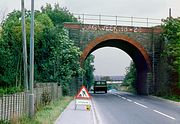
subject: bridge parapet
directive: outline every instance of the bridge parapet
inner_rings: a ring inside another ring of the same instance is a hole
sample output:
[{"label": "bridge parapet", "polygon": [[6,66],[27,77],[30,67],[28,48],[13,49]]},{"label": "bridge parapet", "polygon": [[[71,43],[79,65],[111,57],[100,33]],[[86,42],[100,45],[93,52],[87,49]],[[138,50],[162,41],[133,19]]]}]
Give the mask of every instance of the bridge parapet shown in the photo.
[{"label": "bridge parapet", "polygon": [[105,25],[89,24],[73,23],[65,23],[64,26],[66,28],[73,29],[84,30],[99,31],[110,31],[115,33],[118,32],[131,32],[138,33],[136,32],[141,33],[152,33],[152,32],[156,33],[160,33],[162,32],[162,28],[161,30],[160,26],[152,27],[144,27],[128,26],[121,26],[109,25]]},{"label": "bridge parapet", "polygon": [[78,20],[80,22],[83,24],[90,24],[107,25],[112,25],[116,26],[120,25],[123,26],[127,26],[144,27],[153,27],[159,25],[161,25],[161,19],[148,18],[136,17],[119,16],[105,15],[100,15],[102,14],[97,15],[91,14],[73,14]]}]

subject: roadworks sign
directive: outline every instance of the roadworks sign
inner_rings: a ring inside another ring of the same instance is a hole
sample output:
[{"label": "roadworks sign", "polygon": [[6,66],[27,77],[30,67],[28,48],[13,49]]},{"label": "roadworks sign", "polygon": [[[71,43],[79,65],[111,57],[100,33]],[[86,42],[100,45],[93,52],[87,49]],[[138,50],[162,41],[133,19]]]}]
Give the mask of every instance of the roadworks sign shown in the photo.
[{"label": "roadworks sign", "polygon": [[85,86],[82,86],[80,90],[76,96],[75,98],[78,99],[91,99],[91,97],[89,93],[88,92],[88,91]]},{"label": "roadworks sign", "polygon": [[76,99],[76,104],[83,105],[90,105],[90,100],[86,99]]},{"label": "roadworks sign", "polygon": [[[77,107],[77,105],[86,105],[86,110],[89,111],[90,109],[89,105],[90,106],[91,106],[90,103],[91,97],[89,93],[88,92],[88,91],[85,86],[82,86],[80,90],[76,96],[75,99],[75,110]],[[87,107],[88,105],[88,109]]]}]

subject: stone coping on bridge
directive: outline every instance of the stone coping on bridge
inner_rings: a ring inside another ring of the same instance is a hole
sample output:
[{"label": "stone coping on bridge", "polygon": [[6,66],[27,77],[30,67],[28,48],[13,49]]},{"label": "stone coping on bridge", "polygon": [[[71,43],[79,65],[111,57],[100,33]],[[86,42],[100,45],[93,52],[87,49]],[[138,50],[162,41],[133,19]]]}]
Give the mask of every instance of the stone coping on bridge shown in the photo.
[{"label": "stone coping on bridge", "polygon": [[162,32],[162,28],[160,26],[150,27],[141,27],[127,26],[123,26],[109,25],[105,25],[89,24],[74,23],[66,22],[68,23],[64,23],[64,27],[70,29],[86,30],[101,31],[119,32],[133,32],[137,33],[135,32],[142,33],[160,33]]}]

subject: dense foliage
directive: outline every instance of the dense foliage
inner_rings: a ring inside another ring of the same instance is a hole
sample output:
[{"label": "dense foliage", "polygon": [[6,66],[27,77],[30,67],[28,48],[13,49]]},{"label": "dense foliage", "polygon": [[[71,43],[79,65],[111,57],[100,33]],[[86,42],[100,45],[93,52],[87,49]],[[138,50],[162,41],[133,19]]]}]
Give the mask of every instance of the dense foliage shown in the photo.
[{"label": "dense foliage", "polygon": [[131,62],[129,67],[126,68],[126,72],[125,77],[123,81],[123,84],[122,85],[127,87],[127,90],[132,92],[136,92],[136,68],[134,63],[132,62]]},{"label": "dense foliage", "polygon": [[55,26],[62,27],[63,23],[66,22],[77,22],[77,19],[73,16],[74,15],[70,13],[67,9],[68,8],[62,8],[58,5],[60,4],[55,4],[54,8],[51,8],[53,7],[49,4],[47,4],[46,7],[42,7],[41,9],[43,14],[44,13],[47,14],[52,21]]},{"label": "dense foliage", "polygon": [[[69,89],[68,88],[70,84],[72,77],[76,77],[83,72],[82,68],[80,66],[79,57],[81,53],[80,49],[74,45],[73,41],[69,39],[67,31],[63,27],[63,22],[73,22],[78,20],[65,8],[60,8],[57,3],[53,8],[49,3],[39,11],[35,11],[35,71],[34,69],[35,75],[35,81],[42,82],[59,82],[63,87],[65,93],[67,93]],[[3,21],[2,26],[0,38],[0,84],[1,88],[14,87],[22,87],[23,77],[22,41],[21,20],[21,11],[14,11],[11,13],[9,13],[7,19]],[[28,54],[29,52],[30,30],[30,12],[26,10],[26,24],[27,44]],[[86,74],[87,82],[91,82],[92,78],[90,74],[92,74],[91,70],[90,62],[94,60],[91,56],[90,59],[86,64],[84,74]]]},{"label": "dense foliage", "polygon": [[88,89],[91,87],[94,81],[94,78],[93,74],[94,70],[94,65],[91,64],[94,62],[94,56],[93,55],[89,55],[87,59],[85,60],[84,64],[83,68],[84,66],[84,72],[85,70],[84,75],[84,85],[87,86]]},{"label": "dense foliage", "polygon": [[163,52],[163,57],[164,55],[167,59],[167,62],[169,66],[168,65],[169,71],[169,72],[172,78],[170,80],[175,83],[179,85],[180,88],[180,85],[180,53],[180,18],[167,18],[164,22],[163,27],[164,31],[162,36],[166,43],[165,44],[165,48]]}]

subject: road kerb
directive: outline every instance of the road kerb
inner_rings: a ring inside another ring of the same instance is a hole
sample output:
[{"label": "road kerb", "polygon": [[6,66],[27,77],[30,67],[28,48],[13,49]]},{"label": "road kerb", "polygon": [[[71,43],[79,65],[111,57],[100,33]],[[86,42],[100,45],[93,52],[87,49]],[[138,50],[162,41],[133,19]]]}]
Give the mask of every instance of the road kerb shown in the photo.
[{"label": "road kerb", "polygon": [[73,100],[72,99],[70,103],[69,101],[69,103],[66,107],[62,112],[59,117],[55,120],[54,124],[58,123],[57,122],[65,112],[66,110],[67,112],[67,106],[68,108]]},{"label": "road kerb", "polygon": [[94,106],[93,97],[91,101],[92,105],[92,109],[93,119],[94,124],[99,124],[99,119],[98,121],[97,113],[95,109],[95,104]]}]

